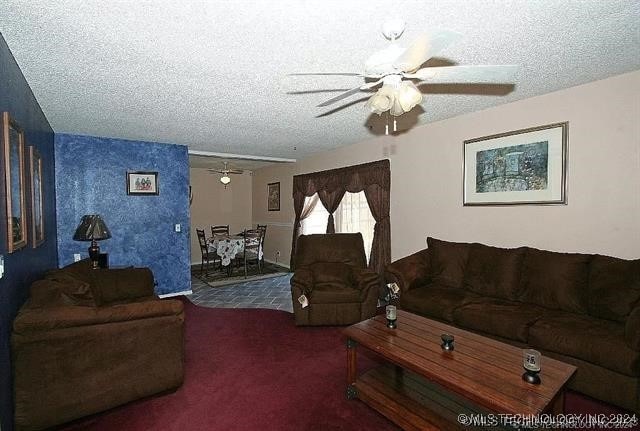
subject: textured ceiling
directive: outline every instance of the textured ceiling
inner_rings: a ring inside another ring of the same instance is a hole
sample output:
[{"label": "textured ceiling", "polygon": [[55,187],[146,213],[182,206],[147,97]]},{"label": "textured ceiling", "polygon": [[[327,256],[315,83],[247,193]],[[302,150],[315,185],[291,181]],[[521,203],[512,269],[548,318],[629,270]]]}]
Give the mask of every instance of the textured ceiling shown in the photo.
[{"label": "textured ceiling", "polygon": [[[421,86],[426,95],[421,109],[415,109],[400,122],[400,129],[612,76],[640,68],[640,2],[635,0],[439,1],[412,0],[386,1],[358,0],[221,1],[65,0],[3,0],[0,4],[0,30],[55,131],[61,132],[185,144],[196,150],[295,158],[364,140],[381,131],[380,125],[371,119],[362,102],[350,103],[366,96],[350,99],[329,115],[317,116],[329,111],[314,106],[337,93],[313,90],[351,88],[362,83],[358,77],[288,77],[292,72],[361,72],[366,58],[389,43],[380,34],[380,26],[389,16],[406,19],[408,27],[399,42],[405,46],[423,30],[446,29],[464,34],[464,39],[447,48],[433,64],[521,64],[514,86]],[[311,91],[304,94],[289,94],[298,91]]]}]

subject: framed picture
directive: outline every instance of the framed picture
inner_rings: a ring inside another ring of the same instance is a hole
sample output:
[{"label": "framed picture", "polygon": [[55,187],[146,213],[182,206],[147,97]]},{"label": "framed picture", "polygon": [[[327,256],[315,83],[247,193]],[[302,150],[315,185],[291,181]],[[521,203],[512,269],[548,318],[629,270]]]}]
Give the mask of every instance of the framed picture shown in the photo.
[{"label": "framed picture", "polygon": [[24,157],[24,136],[23,132],[16,122],[10,117],[8,112],[4,112],[2,120],[2,136],[5,177],[5,186],[7,226],[8,254],[26,246],[27,242],[27,230],[25,202]]},{"label": "framed picture", "polygon": [[564,122],[488,136],[464,141],[464,179],[463,202],[464,206],[481,205],[555,204],[566,204],[566,162],[568,131],[568,123]]},{"label": "framed picture", "polygon": [[32,247],[35,248],[42,244],[45,238],[44,231],[43,206],[42,173],[42,159],[38,152],[33,146],[29,146],[28,149],[29,168],[31,181],[31,204],[32,212],[31,229],[33,233],[32,238]]},{"label": "framed picture", "polygon": [[127,195],[159,195],[158,184],[158,172],[127,172]]},{"label": "framed picture", "polygon": [[273,183],[268,183],[268,211],[280,211],[280,182]]}]

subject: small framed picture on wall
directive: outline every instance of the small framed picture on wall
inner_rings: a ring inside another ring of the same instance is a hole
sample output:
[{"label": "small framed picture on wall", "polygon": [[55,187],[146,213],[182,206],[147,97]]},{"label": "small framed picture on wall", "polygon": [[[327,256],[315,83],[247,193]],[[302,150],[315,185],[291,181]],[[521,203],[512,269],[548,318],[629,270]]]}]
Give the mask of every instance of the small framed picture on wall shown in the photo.
[{"label": "small framed picture on wall", "polygon": [[280,211],[280,182],[273,183],[268,183],[268,211]]},{"label": "small framed picture on wall", "polygon": [[158,172],[147,172],[137,171],[135,172],[127,172],[126,181],[128,195],[159,195],[158,182]]}]

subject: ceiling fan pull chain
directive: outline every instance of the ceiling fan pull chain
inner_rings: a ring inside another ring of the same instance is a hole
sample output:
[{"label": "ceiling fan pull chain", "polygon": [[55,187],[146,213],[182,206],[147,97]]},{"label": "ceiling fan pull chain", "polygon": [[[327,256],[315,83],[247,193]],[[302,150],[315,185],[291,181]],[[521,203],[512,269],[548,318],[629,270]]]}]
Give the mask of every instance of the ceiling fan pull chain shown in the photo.
[{"label": "ceiling fan pull chain", "polygon": [[393,131],[396,132],[397,132],[397,121],[396,117],[394,117],[393,124]]},{"label": "ceiling fan pull chain", "polygon": [[385,114],[385,135],[389,135],[389,115],[387,111]]}]

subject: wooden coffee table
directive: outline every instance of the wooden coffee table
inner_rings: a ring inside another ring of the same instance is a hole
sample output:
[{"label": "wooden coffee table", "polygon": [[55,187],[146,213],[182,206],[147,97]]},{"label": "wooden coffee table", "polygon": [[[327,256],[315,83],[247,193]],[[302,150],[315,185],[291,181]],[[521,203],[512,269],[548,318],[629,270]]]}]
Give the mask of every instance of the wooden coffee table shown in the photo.
[{"label": "wooden coffee table", "polygon": [[[397,329],[387,329],[385,316],[378,316],[346,328],[348,355],[347,398],[358,398],[387,417],[406,430],[445,429],[467,429],[460,422],[459,415],[486,415],[497,414],[532,416],[544,413],[562,413],[564,406],[564,387],[576,370],[574,366],[543,356],[540,375],[542,383],[538,385],[526,384],[521,378],[523,371],[522,349],[406,312],[398,310]],[[357,345],[375,352],[387,362],[357,377]],[[455,335],[455,350],[447,353],[442,349],[440,336],[444,333]]]}]

